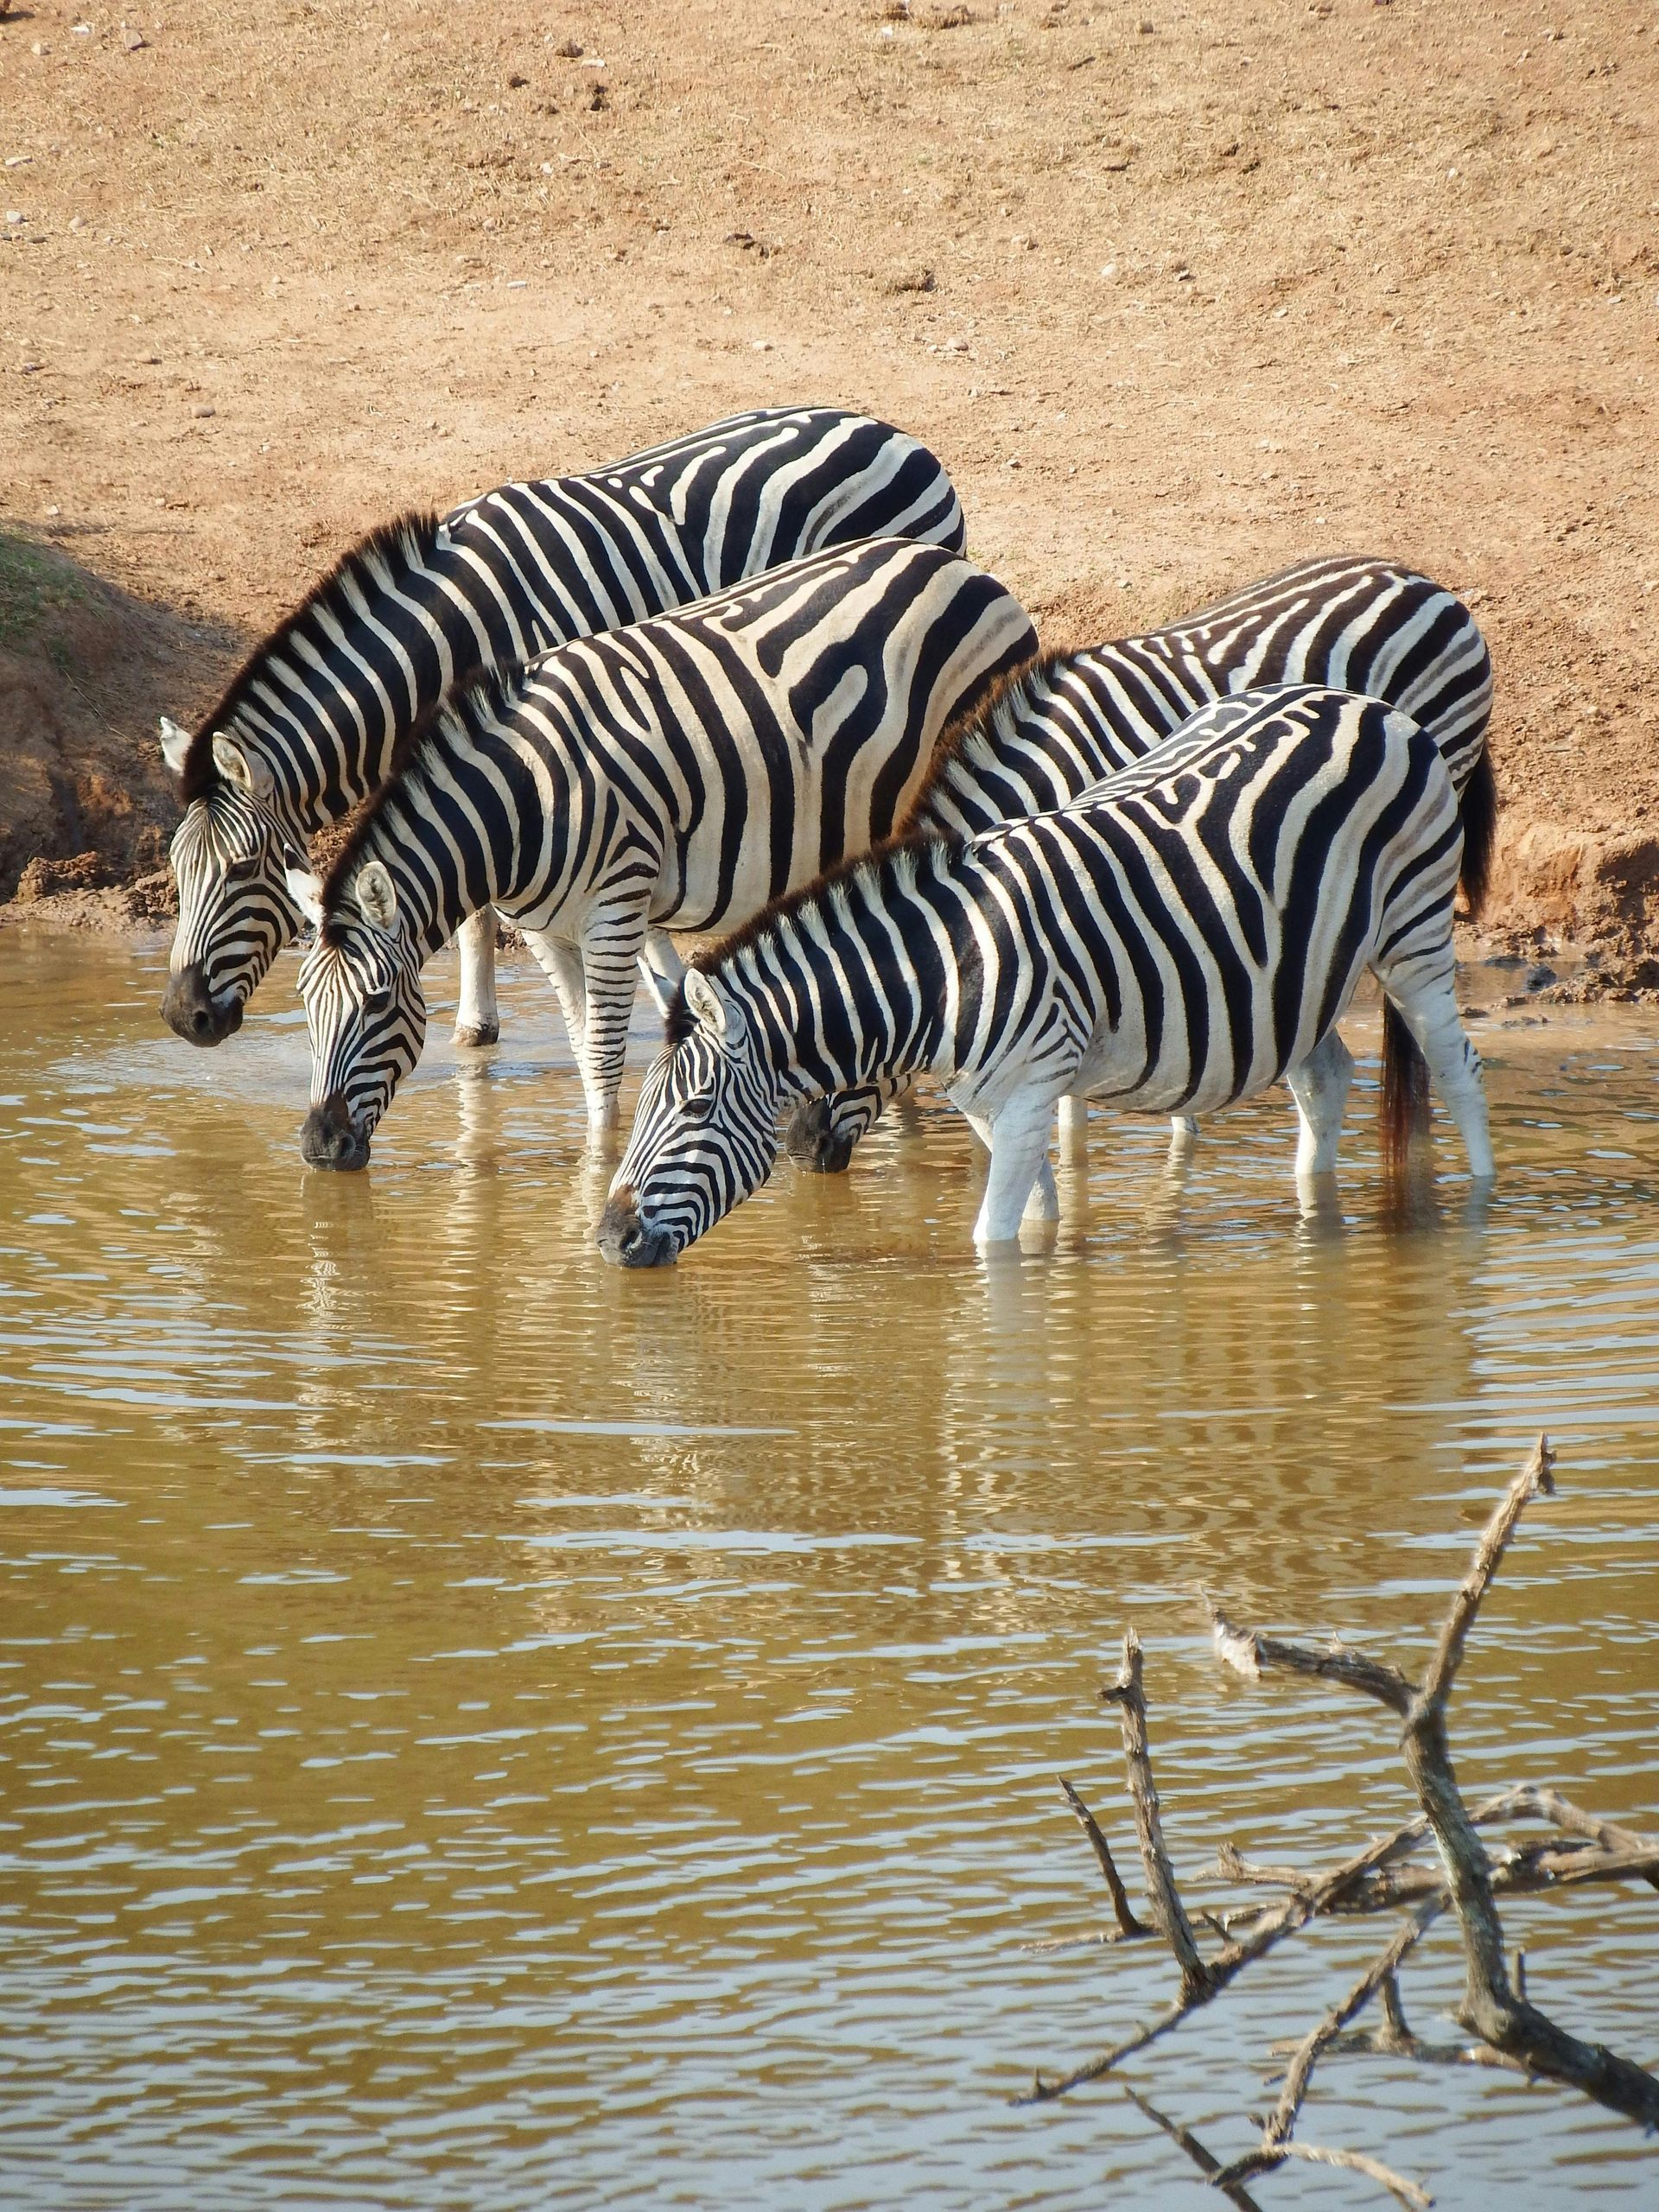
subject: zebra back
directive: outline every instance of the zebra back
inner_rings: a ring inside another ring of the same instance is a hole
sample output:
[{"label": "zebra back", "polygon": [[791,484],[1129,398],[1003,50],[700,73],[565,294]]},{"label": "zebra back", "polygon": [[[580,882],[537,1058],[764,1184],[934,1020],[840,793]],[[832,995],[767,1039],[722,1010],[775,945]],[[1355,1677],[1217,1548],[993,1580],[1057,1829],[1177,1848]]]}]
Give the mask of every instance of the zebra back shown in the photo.
[{"label": "zebra back", "polygon": [[1072,652],[1046,655],[1011,677],[982,709],[952,733],[906,826],[970,835],[1019,816],[1063,807],[1102,778],[1153,751],[1207,702],[1233,692],[1283,683],[1319,684],[1376,697],[1409,715],[1439,743],[1455,788],[1470,790],[1465,892],[1471,912],[1478,912],[1490,853],[1493,791],[1484,747],[1493,690],[1490,655],[1474,616],[1457,596],[1420,573],[1382,560],[1346,556],[1305,563],[1242,590],[1170,627]]}]

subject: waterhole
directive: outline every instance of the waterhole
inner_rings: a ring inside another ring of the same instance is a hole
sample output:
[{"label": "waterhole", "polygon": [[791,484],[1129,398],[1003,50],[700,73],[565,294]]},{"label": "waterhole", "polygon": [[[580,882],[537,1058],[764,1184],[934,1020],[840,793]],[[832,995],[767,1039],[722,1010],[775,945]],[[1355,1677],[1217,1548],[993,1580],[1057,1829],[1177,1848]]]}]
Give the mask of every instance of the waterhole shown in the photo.
[{"label": "waterhole", "polygon": [[[1055,1777],[1070,1775],[1134,1864],[1116,1726],[1095,1697],[1128,1623],[1141,1633],[1166,1833],[1194,1898],[1220,1840],[1265,1859],[1332,1859],[1412,1809],[1387,1716],[1319,1689],[1222,1679],[1192,1590],[1200,1580],[1263,1626],[1344,1635],[1419,1665],[1496,1491],[1548,1427],[1562,1492],[1531,1510],[1480,1623],[1452,1712],[1465,1789],[1546,1781],[1607,1815],[1652,1827],[1659,1595],[1659,1021],[1563,1011],[1481,1020],[1502,1180],[1478,1211],[1449,1138],[1429,1179],[1391,1194],[1357,1091],[1338,1209],[1300,1217],[1282,1093],[1213,1124],[1178,1185],[1160,1123],[1096,1117],[1056,1245],[985,1265],[968,1243],[982,1171],[966,1128],[942,1108],[875,1138],[844,1179],[778,1174],[675,1269],[632,1276],[605,1266],[590,1239],[605,1179],[582,1165],[582,1103],[549,992],[527,964],[505,973],[502,1047],[466,1066],[435,1036],[356,1178],[306,1172],[297,1153],[308,1068],[289,955],[227,1046],[199,1052],[161,1030],[162,952],[0,935],[0,2195],[9,2207],[962,2207],[1216,2204],[1178,2152],[1110,2088],[1042,2111],[1010,2107],[1033,2071],[1082,2059],[1166,2002],[1172,1968],[1152,1952],[1035,1954],[1025,1946],[1099,1926],[1105,1899]],[[1563,2093],[1489,2075],[1345,2057],[1320,2069],[1303,2132],[1384,2154],[1452,2207],[1653,2202],[1653,2155],[1624,2124]],[[1245,2146],[1270,2040],[1306,2028],[1383,1938],[1341,1923],[1195,2020],[1132,2077],[1223,2155]],[[1505,1907],[1536,1996],[1567,2024],[1652,2062],[1659,1914],[1641,1886]],[[1415,2024],[1442,2020],[1461,1980],[1449,1934],[1406,1983]],[[1275,2206],[1366,2201],[1344,2179],[1292,2169],[1258,2186]]]}]

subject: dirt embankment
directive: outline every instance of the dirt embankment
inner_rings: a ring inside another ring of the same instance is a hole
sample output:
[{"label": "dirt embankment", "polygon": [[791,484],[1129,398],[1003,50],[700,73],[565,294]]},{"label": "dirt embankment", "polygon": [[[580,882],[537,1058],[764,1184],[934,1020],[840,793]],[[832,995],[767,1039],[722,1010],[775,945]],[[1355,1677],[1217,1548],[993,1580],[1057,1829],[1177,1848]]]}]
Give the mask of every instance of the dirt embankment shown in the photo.
[{"label": "dirt embankment", "polygon": [[163,0],[154,19],[34,3],[0,21],[0,513],[15,526],[0,574],[0,892],[32,855],[143,871],[172,813],[153,752],[154,715],[205,707],[239,638],[265,630],[346,540],[404,505],[447,505],[493,481],[588,466],[740,406],[807,397],[864,405],[918,430],[949,461],[969,508],[972,543],[1060,639],[1144,628],[1310,550],[1388,550],[1464,589],[1486,626],[1500,676],[1494,741],[1507,807],[1497,918],[1512,931],[1598,938],[1623,957],[1659,955],[1659,702],[1653,645],[1659,601],[1659,12],[1649,0],[1448,10],[1437,0],[608,0],[551,13],[541,1]]}]

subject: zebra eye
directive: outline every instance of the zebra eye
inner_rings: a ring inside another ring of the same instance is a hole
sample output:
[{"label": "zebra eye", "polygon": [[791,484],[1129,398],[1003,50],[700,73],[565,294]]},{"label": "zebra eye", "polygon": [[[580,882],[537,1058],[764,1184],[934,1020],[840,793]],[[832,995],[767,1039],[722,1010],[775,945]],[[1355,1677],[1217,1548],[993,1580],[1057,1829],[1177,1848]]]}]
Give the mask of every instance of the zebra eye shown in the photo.
[{"label": "zebra eye", "polygon": [[228,862],[224,872],[227,882],[241,882],[249,880],[257,871],[260,863],[260,855],[256,854],[236,858]]},{"label": "zebra eye", "polygon": [[393,995],[390,987],[367,992],[361,1001],[363,1012],[369,1015],[378,1015],[384,1013],[391,1005]]}]

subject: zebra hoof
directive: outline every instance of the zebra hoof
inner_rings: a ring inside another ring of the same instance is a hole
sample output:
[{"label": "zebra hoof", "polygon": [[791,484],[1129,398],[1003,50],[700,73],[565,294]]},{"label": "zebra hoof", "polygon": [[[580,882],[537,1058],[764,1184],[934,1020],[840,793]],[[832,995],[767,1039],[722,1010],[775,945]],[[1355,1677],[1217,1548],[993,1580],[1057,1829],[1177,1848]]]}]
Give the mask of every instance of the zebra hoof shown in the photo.
[{"label": "zebra hoof", "polygon": [[467,1025],[457,1024],[454,1033],[454,1042],[458,1048],[476,1049],[495,1045],[499,1040],[499,1022],[492,1020]]},{"label": "zebra hoof", "polygon": [[855,1145],[853,1135],[835,1129],[830,1102],[823,1097],[804,1102],[791,1118],[785,1131],[785,1154],[794,1164],[810,1172],[830,1174],[842,1173],[849,1167]]}]

